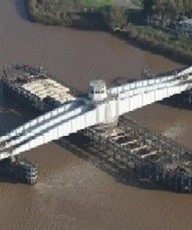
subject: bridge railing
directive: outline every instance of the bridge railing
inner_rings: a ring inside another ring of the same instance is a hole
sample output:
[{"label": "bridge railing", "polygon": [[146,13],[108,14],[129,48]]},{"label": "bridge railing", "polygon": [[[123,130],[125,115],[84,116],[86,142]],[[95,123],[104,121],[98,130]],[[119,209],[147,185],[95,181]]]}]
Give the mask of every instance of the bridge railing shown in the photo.
[{"label": "bridge railing", "polygon": [[111,94],[119,94],[126,91],[130,90],[147,86],[154,85],[164,82],[172,80],[175,78],[180,77],[185,75],[189,75],[192,74],[192,67],[190,67],[178,73],[176,73],[172,75],[161,77],[150,79],[141,80],[126,84],[119,86],[114,87],[108,90],[108,93]]},{"label": "bridge railing", "polygon": [[162,83],[168,81],[169,81],[175,78],[175,75],[169,75],[171,76],[167,76],[158,78],[151,79],[141,80],[126,84],[108,89],[108,93],[111,94],[120,94],[126,91],[142,88],[148,86],[150,86]]},{"label": "bridge railing", "polygon": [[55,117],[57,117],[63,113],[65,113],[65,112],[73,109],[77,106],[77,102],[72,102],[68,104],[67,104],[55,109],[40,116],[28,122],[27,122],[23,125],[13,130],[5,135],[1,137],[0,138],[0,143],[6,141],[11,140],[11,139],[20,135],[22,135],[22,133],[27,131],[27,130],[31,128],[35,128],[43,122],[53,119]]},{"label": "bridge railing", "polygon": [[[88,104],[77,107],[70,105],[70,104],[52,111],[31,121],[11,132],[6,137],[10,141],[8,148],[4,148],[4,151],[0,155],[0,159],[10,156],[13,156],[51,141],[89,127],[109,120],[116,117],[144,106],[182,92],[192,86],[191,80],[192,76],[191,76],[185,80],[184,78],[172,78],[172,80],[167,77],[161,82],[159,82],[156,86],[152,84],[143,88],[135,94],[129,95],[125,93],[123,98],[118,97],[109,101],[105,101],[96,105]],[[71,111],[67,111],[70,107]],[[133,89],[131,93],[135,92]]]},{"label": "bridge railing", "polygon": [[24,131],[21,135],[17,136],[17,138],[16,139],[12,139],[8,142],[7,142],[5,146],[0,148],[0,151],[4,151],[5,149],[9,149],[19,144],[21,144],[26,141],[28,141],[37,135],[43,132],[47,132],[46,131],[48,128],[56,126],[61,123],[66,121],[67,120],[80,114],[84,111],[86,111],[88,106],[84,106],[86,105],[75,108],[71,111],[59,114],[59,115],[54,117],[51,119],[44,121],[31,129],[28,129]]},{"label": "bridge railing", "polygon": [[111,101],[108,105],[102,104],[97,107],[91,111],[85,112],[80,114],[76,117],[72,118],[54,126],[50,126],[45,130],[39,133],[26,143],[13,150],[13,154],[19,154],[19,153],[38,146],[47,143],[51,141],[70,134],[83,129],[92,125],[94,125],[108,120],[107,114],[107,110],[110,109],[111,111],[111,117],[116,117],[125,113],[152,103],[158,100],[162,100],[162,99],[173,95],[179,93],[187,89],[188,85],[177,85],[170,88],[157,90],[148,92],[142,95],[138,95],[131,97],[129,97],[123,100]]},{"label": "bridge railing", "polygon": [[168,88],[174,86],[178,84],[183,84],[187,81],[191,80],[191,76],[189,76],[186,80],[184,79],[177,79],[177,78],[173,80],[169,81],[162,82],[158,84],[150,85],[148,85],[142,88],[137,88],[132,90],[126,91],[120,94],[120,98],[124,98],[132,96],[139,94],[148,93],[146,92],[158,90],[162,88]]},{"label": "bridge railing", "polygon": [[180,94],[182,92],[187,90],[189,88],[187,87],[192,87],[192,84],[187,84],[179,85],[180,84],[167,88],[162,88],[152,91],[146,92],[142,94],[135,95],[128,97],[123,98],[123,99],[118,101],[119,113],[119,115],[121,115],[129,111],[133,111],[134,110],[142,107],[148,105],[157,101],[161,101],[162,99],[167,98],[176,94]]}]

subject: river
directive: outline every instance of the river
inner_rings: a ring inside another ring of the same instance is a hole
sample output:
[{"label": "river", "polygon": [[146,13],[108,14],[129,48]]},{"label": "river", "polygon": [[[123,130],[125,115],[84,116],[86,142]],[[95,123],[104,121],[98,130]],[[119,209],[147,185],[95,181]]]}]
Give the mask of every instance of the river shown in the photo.
[{"label": "river", "polygon": [[[192,196],[185,194],[178,194],[162,190],[156,186],[142,187],[133,180],[131,185],[121,183],[89,162],[66,150],[55,143],[51,143],[23,154],[38,164],[39,172],[39,179],[37,184],[33,187],[13,182],[1,175],[0,180],[0,229],[5,230],[19,229],[24,230],[54,230],[75,230],[154,230],[192,230],[191,214],[192,202]],[[157,73],[181,66],[180,65],[161,56],[136,48],[128,43],[103,32],[82,31],[57,27],[45,26],[29,22],[24,9],[23,0],[0,0],[0,62],[1,70],[4,64],[22,63],[45,67],[51,73],[67,83],[84,90],[89,81],[98,77],[106,80],[109,86],[116,77],[131,79],[139,78],[141,69],[148,64],[153,73]],[[173,138],[186,146],[192,148],[191,138],[192,134],[192,111],[160,104],[154,104],[130,113],[130,116],[158,131]],[[17,105],[13,99],[5,98],[0,84],[0,130],[1,134],[24,122],[35,116],[32,111],[28,111]]]}]

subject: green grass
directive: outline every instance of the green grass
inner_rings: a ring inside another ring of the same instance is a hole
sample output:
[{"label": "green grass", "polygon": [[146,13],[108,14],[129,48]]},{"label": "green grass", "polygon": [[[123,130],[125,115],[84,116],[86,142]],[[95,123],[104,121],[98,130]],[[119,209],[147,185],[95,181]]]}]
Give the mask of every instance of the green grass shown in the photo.
[{"label": "green grass", "polygon": [[154,28],[149,26],[143,25],[134,25],[134,21],[131,29],[132,35],[133,35],[141,41],[143,40],[144,41],[161,46],[163,50],[166,47],[173,50],[176,49],[180,50],[184,53],[186,53],[192,56],[192,41],[191,37],[187,35],[181,34],[176,35],[176,34],[166,31],[160,28]]},{"label": "green grass", "polygon": [[85,5],[93,7],[96,7],[108,5],[112,5],[114,1],[112,0],[81,0],[81,2],[84,6]]},{"label": "green grass", "polygon": [[138,33],[143,34],[143,36],[150,36],[150,37],[155,39],[153,40],[157,39],[155,40],[168,41],[169,41],[173,39],[173,36],[172,35],[161,30],[152,28],[153,27],[145,26],[136,26],[135,29],[136,29]]},{"label": "green grass", "polygon": [[132,0],[132,3],[138,6],[141,6],[141,0]]}]

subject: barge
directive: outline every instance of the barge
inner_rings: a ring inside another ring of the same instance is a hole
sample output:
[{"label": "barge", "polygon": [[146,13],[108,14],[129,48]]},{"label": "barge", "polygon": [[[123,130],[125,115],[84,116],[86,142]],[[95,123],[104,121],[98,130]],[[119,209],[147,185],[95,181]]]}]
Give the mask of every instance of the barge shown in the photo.
[{"label": "barge", "polygon": [[[75,96],[77,93],[74,88],[70,87],[70,89],[66,84],[65,86],[59,82],[53,79],[42,67],[36,68],[26,65],[18,65],[12,66],[6,65],[3,70],[2,81],[4,87],[4,92],[9,95],[13,98],[18,102],[32,109],[37,111],[37,115],[41,113],[44,113],[62,105],[70,101],[75,100]],[[7,159],[0,162],[0,171],[22,182],[32,185],[36,184],[37,178],[37,166],[28,160],[24,159],[20,160],[16,159],[14,161],[11,159]]]},{"label": "barge", "polygon": [[8,93],[15,97],[21,102],[22,102],[29,107],[35,109],[40,112],[45,112],[49,111],[66,103],[69,101],[75,100],[75,95],[76,93],[74,88],[70,87],[70,89],[65,83],[65,86],[57,81],[53,79],[53,77],[48,74],[42,67],[38,68],[35,68],[31,66],[25,65],[18,65],[12,66],[6,65],[3,70],[2,81],[4,86],[4,90]]}]

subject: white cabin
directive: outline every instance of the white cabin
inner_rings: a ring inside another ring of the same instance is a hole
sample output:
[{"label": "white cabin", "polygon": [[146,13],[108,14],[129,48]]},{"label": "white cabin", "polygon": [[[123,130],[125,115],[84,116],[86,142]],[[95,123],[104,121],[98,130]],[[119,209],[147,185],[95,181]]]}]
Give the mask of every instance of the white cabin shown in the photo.
[{"label": "white cabin", "polygon": [[102,101],[107,98],[107,90],[106,83],[102,80],[94,80],[90,82],[88,91],[88,95],[91,100],[96,101]]}]

